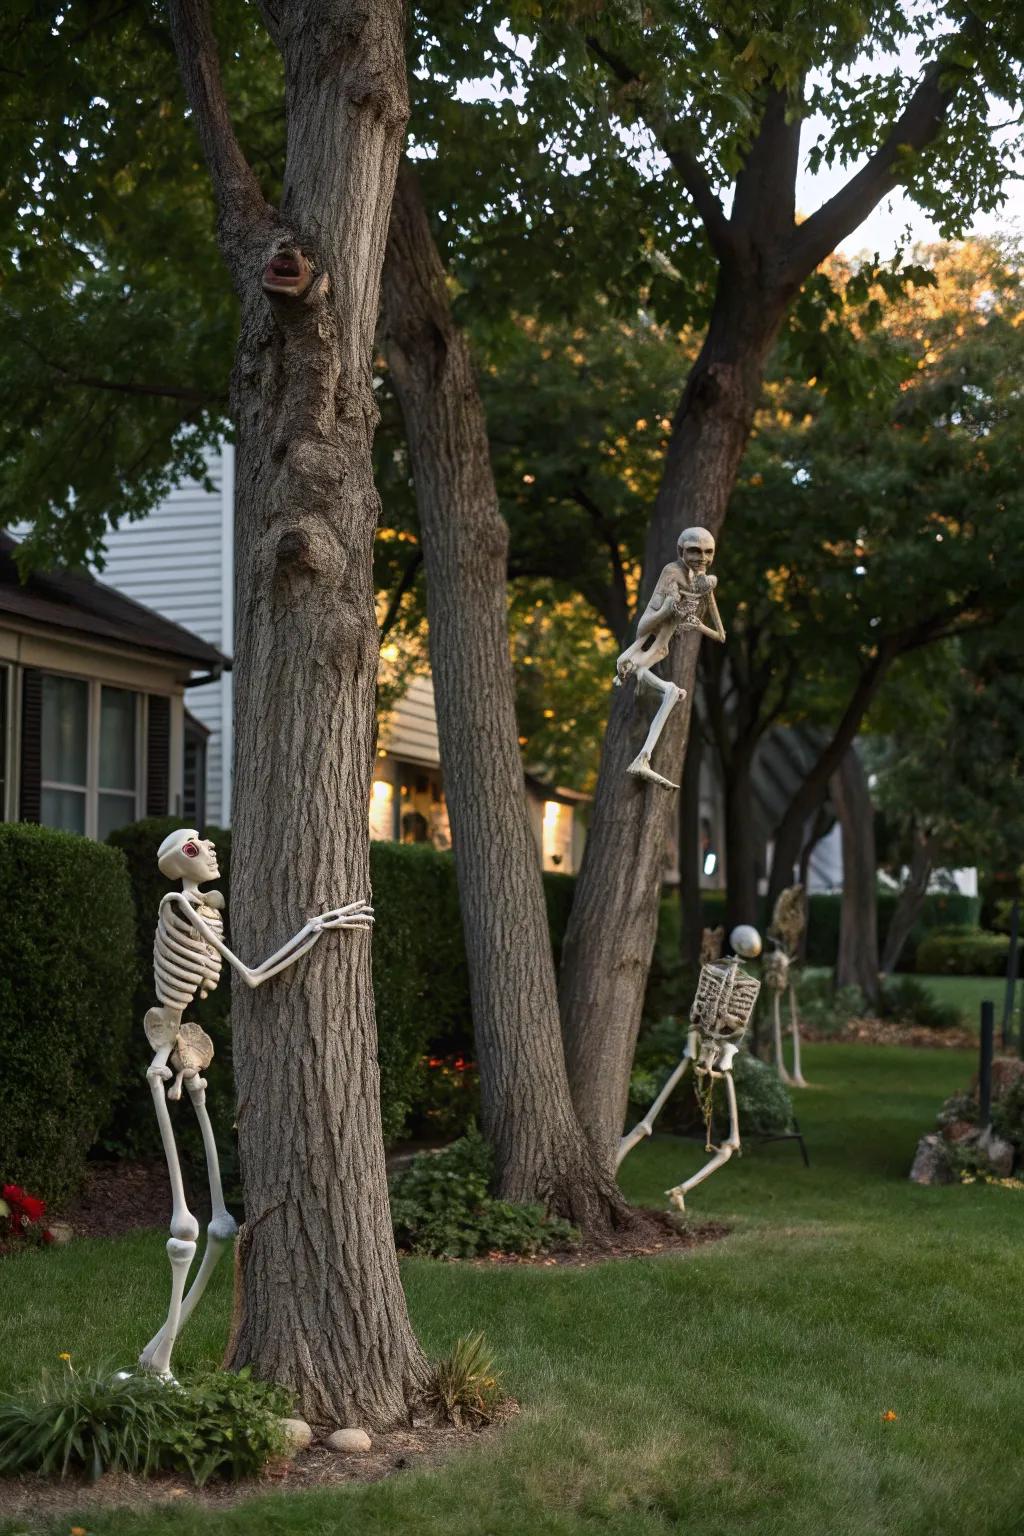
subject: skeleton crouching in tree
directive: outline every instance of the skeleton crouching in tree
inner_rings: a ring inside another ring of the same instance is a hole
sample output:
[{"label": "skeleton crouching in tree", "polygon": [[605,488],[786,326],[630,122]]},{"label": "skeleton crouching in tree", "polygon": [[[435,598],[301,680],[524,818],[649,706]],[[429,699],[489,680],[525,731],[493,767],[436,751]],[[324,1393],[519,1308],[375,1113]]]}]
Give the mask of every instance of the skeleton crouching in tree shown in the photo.
[{"label": "skeleton crouching in tree", "polygon": [[715,1154],[696,1174],[666,1192],[671,1203],[680,1211],[685,1209],[685,1195],[728,1161],[740,1146],[738,1108],[731,1070],[743,1036],[753,1015],[761,983],[744,970],[739,958],[709,962],[702,965],[690,1016],[691,1026],[683,1056],[639,1125],[621,1139],[617,1157],[617,1166],[639,1141],[652,1134],[654,1120],[688,1067],[692,1065],[697,1081],[697,1091],[705,1112],[705,1122],[710,1138],[711,1104],[715,1082],[723,1082],[729,1110],[729,1132],[727,1138],[715,1149],[708,1140],[707,1149]]},{"label": "skeleton crouching in tree", "polygon": [[707,573],[715,555],[715,540],[707,529],[695,527],[682,531],[677,544],[678,559],[663,569],[649,602],[638,623],[636,640],[618,657],[616,685],[620,685],[635,673],[637,695],[647,689],[661,695],[661,702],[640,752],[627,771],[632,775],[671,789],[680,787],[651,768],[650,759],[672,709],[686,693],[669,680],[657,676],[652,669],[668,656],[673,638],[679,630],[693,630],[723,644],[726,637],[715,599],[716,577]]},{"label": "skeleton crouching in tree", "polygon": [[[205,1103],[206,1081],[201,1075],[213,1058],[213,1043],[200,1026],[183,1018],[196,996],[204,999],[220,982],[222,961],[226,959],[248,986],[255,988],[293,964],[332,929],[368,930],[374,921],[371,907],[361,900],[310,919],[296,935],[259,966],[250,969],[223,943],[223,897],[219,891],[200,891],[198,887],[220,876],[214,844],[200,838],[193,828],[170,833],[158,850],[158,867],[168,879],[181,879],[183,890],[170,892],[161,899],[154,949],[154,973],[159,1006],[149,1009],[144,1020],[147,1039],[155,1054],[147,1072],[168,1167],[172,1193],[172,1216],[167,1250],[172,1270],[171,1301],[166,1321],[140,1355],[140,1366],[161,1376],[169,1376],[171,1353],[178,1333],[199,1300],[219,1259],[238,1229],[224,1202],[215,1138]],[[196,1250],[199,1224],[187,1205],[167,1100],[179,1101],[183,1085],[191,1100],[202,1135],[210,1190],[211,1216],[202,1263],[186,1296],[184,1290]]]},{"label": "skeleton crouching in tree", "polygon": [[[768,937],[774,948],[764,959],[763,978],[766,989],[772,996],[774,1063],[781,1081],[792,1086],[807,1087],[801,1068],[801,1039],[795,992],[794,973],[806,924],[806,906],[804,888],[800,883],[782,890],[777,898]],[[791,1036],[793,1047],[793,1067],[792,1076],[785,1067],[781,1019],[781,996],[788,990],[789,995]]]}]

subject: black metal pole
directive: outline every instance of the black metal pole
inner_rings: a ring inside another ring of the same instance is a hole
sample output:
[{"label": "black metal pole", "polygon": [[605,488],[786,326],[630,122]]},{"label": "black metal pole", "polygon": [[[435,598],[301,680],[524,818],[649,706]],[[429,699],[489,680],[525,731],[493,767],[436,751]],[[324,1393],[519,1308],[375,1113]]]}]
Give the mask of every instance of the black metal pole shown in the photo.
[{"label": "black metal pole", "polygon": [[[1018,975],[1019,953],[1020,901],[1016,896],[1011,904],[1010,945],[1008,957],[1002,1025],[1002,1045],[1005,1050],[1010,1043],[1016,984]],[[1022,1025],[1022,1054],[1024,1054],[1024,1025]]]},{"label": "black metal pole", "polygon": [[984,1001],[981,1005],[979,1076],[979,1129],[983,1131],[989,1127],[991,1118],[992,1069],[994,1041],[994,1002]]}]

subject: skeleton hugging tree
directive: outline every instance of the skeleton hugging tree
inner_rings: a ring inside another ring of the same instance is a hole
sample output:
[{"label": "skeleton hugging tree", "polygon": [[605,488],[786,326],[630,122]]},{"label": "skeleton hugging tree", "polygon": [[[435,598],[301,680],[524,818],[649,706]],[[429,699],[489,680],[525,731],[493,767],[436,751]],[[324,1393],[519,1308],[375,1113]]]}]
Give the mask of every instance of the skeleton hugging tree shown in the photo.
[{"label": "skeleton hugging tree", "polygon": [[[172,1349],[181,1327],[194,1310],[224,1250],[238,1230],[224,1202],[216,1143],[205,1101],[206,1081],[201,1074],[213,1061],[213,1043],[202,1028],[183,1017],[197,995],[204,999],[218,984],[225,959],[249,988],[256,988],[289,967],[316,945],[324,933],[335,929],[365,930],[373,924],[372,908],[361,900],[311,918],[293,937],[260,965],[248,967],[223,942],[224,897],[217,891],[201,891],[198,887],[220,876],[214,844],[192,829],[181,829],[168,835],[158,850],[158,865],[164,876],[182,881],[182,890],[169,892],[161,900],[154,946],[154,974],[159,1006],[147,1010],[145,1034],[155,1053],[147,1072],[167,1162],[172,1192],[172,1216],[167,1251],[172,1271],[172,1293],[167,1319],[140,1355],[140,1366],[159,1375],[169,1376]],[[196,1251],[199,1225],[187,1204],[167,1100],[179,1101],[184,1086],[192,1103],[203,1137],[212,1212],[202,1262],[186,1296],[185,1286]]]}]

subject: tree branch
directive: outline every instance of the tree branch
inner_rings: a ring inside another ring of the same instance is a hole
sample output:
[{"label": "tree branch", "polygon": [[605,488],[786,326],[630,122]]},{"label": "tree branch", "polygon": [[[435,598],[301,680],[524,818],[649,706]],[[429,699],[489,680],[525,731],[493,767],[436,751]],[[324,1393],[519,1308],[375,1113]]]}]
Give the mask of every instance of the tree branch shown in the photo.
[{"label": "tree branch", "polygon": [[626,578],[620,545],[613,528],[602,509],[582,487],[576,485],[571,492],[573,498],[581,508],[587,512],[606,545],[611,563],[612,577],[609,587],[609,602],[607,615],[612,621],[612,628],[618,639],[624,642],[629,625],[629,608]]},{"label": "tree branch", "polygon": [[208,0],[170,0],[169,9],[171,30],[186,96],[195,122],[203,153],[209,168],[219,211],[219,231],[227,260],[236,257],[238,245],[271,214],[256,177],[235,136],[223,84]]},{"label": "tree branch", "polygon": [[[921,151],[938,135],[957,85],[950,77],[953,73],[968,74],[964,67],[951,64],[945,51],[925,71],[904,110],[863,168],[849,179],[841,189],[798,228],[792,250],[792,260],[800,281],[815,268],[866,219],[881,198],[898,185],[901,178],[900,159],[906,151]],[[950,47],[975,40],[981,28],[974,17],[961,31],[948,40]]]},{"label": "tree branch", "polygon": [[[704,226],[713,249],[720,258],[733,252],[735,242],[732,228],[703,166],[688,147],[672,141],[670,125],[658,114],[641,105],[640,113],[689,195]],[[591,52],[603,62],[620,83],[645,88],[643,78],[620,58],[605,47],[597,37],[587,35],[586,43]]]},{"label": "tree branch", "polygon": [[228,393],[213,393],[168,385],[137,382],[122,382],[104,379],[97,376],[76,374],[53,363],[47,364],[61,377],[62,381],[70,385],[137,396],[171,399],[197,406],[212,404],[226,406],[228,402]]}]

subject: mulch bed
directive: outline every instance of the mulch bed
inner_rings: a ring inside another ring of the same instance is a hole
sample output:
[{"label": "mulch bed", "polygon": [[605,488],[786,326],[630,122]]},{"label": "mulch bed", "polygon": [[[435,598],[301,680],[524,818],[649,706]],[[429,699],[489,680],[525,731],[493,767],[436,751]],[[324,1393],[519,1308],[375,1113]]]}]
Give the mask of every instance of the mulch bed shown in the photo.
[{"label": "mulch bed", "polygon": [[72,1477],[63,1482],[34,1477],[0,1479],[0,1520],[23,1519],[41,1523],[57,1516],[127,1507],[134,1508],[156,1505],[184,1505],[222,1508],[277,1492],[300,1492],[326,1487],[376,1482],[405,1470],[420,1469],[441,1462],[459,1450],[496,1436],[519,1412],[518,1404],[509,1398],[491,1424],[481,1428],[426,1425],[374,1435],[371,1451],[361,1454],[336,1453],[318,1444],[260,1478],[233,1483],[212,1482],[201,1490],[179,1476],[161,1475],[146,1479],[123,1474],[109,1474],[94,1482]]},{"label": "mulch bed", "polygon": [[894,1045],[928,1049],[977,1049],[977,1036],[962,1028],[936,1029],[920,1025],[910,1025],[869,1017],[852,1019],[839,1031],[825,1032],[801,1025],[801,1037],[813,1043],[838,1043],[845,1044]]},{"label": "mulch bed", "polygon": [[587,1237],[578,1245],[554,1249],[544,1254],[530,1256],[496,1252],[468,1262],[477,1267],[495,1265],[584,1268],[609,1261],[650,1257],[668,1253],[686,1251],[727,1236],[731,1229],[723,1223],[711,1221],[696,1223],[653,1208],[637,1212],[642,1219],[635,1230],[619,1233],[607,1241]]}]

